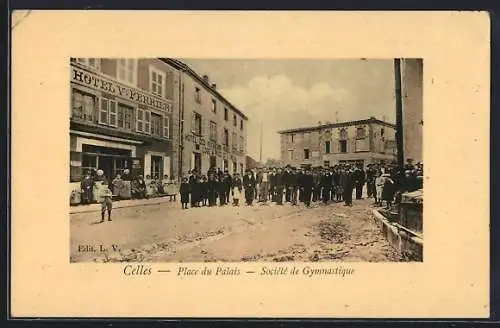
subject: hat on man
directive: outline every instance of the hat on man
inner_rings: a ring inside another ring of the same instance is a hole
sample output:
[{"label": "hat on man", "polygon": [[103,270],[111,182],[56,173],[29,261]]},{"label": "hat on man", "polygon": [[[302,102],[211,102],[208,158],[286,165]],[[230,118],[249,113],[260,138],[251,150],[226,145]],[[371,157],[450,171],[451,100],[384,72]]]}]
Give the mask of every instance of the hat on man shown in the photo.
[{"label": "hat on man", "polygon": [[101,176],[102,175],[104,174],[104,171],[100,169],[97,170],[97,175]]}]

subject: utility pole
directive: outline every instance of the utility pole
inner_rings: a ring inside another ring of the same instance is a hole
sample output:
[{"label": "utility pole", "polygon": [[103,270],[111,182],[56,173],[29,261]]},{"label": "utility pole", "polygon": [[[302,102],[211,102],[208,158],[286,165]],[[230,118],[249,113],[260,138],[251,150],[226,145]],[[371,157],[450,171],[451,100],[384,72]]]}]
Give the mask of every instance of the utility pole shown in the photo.
[{"label": "utility pole", "polygon": [[402,100],[401,81],[401,61],[399,58],[395,58],[394,61],[395,83],[396,109],[396,133],[397,155],[398,165],[402,173],[404,166],[404,156],[403,133],[403,124],[402,120],[403,116]]},{"label": "utility pole", "polygon": [[262,152],[263,136],[263,121],[261,121],[260,138],[260,155],[259,160],[260,164],[264,164],[262,162]]}]

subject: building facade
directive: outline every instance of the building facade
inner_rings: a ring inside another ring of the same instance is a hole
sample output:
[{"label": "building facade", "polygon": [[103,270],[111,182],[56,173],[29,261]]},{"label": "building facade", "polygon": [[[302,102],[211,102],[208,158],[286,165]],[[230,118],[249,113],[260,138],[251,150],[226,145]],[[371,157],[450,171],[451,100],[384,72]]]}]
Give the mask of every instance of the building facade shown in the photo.
[{"label": "building facade", "polygon": [[177,87],[179,78],[177,72],[157,58],[141,59],[72,58],[70,62],[70,90],[71,94],[70,115],[70,183],[77,185],[85,171],[92,169],[102,169],[110,179],[127,168],[136,176],[141,175],[161,178],[164,175],[178,177],[178,141],[179,129],[178,105],[175,100],[178,96]]},{"label": "building facade", "polygon": [[365,120],[326,124],[310,127],[285,130],[279,132],[281,140],[281,159],[286,165],[299,166],[305,165],[318,166],[331,166],[341,163],[354,163],[366,165],[371,163],[390,162],[396,160],[395,125],[372,117]]},{"label": "building facade", "polygon": [[206,173],[210,167],[226,169],[232,174],[236,172],[244,172],[247,136],[246,136],[248,117],[232,104],[218,91],[215,83],[211,83],[208,76],[200,76],[188,66],[178,60],[167,58],[161,58],[164,62],[179,72],[179,136],[179,172],[185,176],[190,170],[194,170]]},{"label": "building facade", "polygon": [[401,72],[402,78],[403,112],[403,118],[402,122],[403,128],[403,144],[405,161],[412,158],[415,162],[423,161],[423,151],[422,147],[423,141],[423,63],[422,59],[403,59]]}]

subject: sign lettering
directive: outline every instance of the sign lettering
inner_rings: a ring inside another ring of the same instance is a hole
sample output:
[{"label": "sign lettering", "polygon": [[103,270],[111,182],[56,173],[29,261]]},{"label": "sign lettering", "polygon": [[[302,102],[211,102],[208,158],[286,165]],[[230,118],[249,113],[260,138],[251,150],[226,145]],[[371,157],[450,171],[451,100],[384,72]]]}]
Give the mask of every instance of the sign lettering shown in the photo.
[{"label": "sign lettering", "polygon": [[164,100],[148,94],[141,90],[122,85],[116,82],[78,68],[72,66],[71,81],[77,83],[103,91],[111,94],[117,96],[164,111],[171,113],[172,112],[172,108],[171,104]]}]

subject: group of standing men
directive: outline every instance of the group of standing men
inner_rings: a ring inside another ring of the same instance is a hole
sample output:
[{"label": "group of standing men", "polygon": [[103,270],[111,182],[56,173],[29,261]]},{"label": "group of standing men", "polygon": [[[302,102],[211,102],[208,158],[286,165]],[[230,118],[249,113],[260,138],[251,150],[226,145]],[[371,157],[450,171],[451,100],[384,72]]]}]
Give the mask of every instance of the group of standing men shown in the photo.
[{"label": "group of standing men", "polygon": [[342,164],[331,167],[306,167],[296,168],[291,166],[271,168],[263,168],[256,170],[247,170],[242,178],[237,172],[232,177],[228,171],[212,168],[208,170],[207,175],[201,175],[200,172],[190,171],[189,176],[183,179],[180,190],[183,208],[187,208],[187,204],[191,202],[191,207],[208,206],[216,206],[218,198],[220,207],[229,204],[231,195],[233,199],[233,205],[239,205],[240,194],[244,191],[244,196],[247,205],[252,205],[255,200],[261,203],[274,202],[279,205],[288,202],[295,206],[300,202],[308,206],[313,202],[321,201],[325,204],[331,202],[344,202],[346,206],[352,206],[353,191],[358,199],[362,198],[363,187],[367,182],[367,174],[361,166],[347,165]]}]

